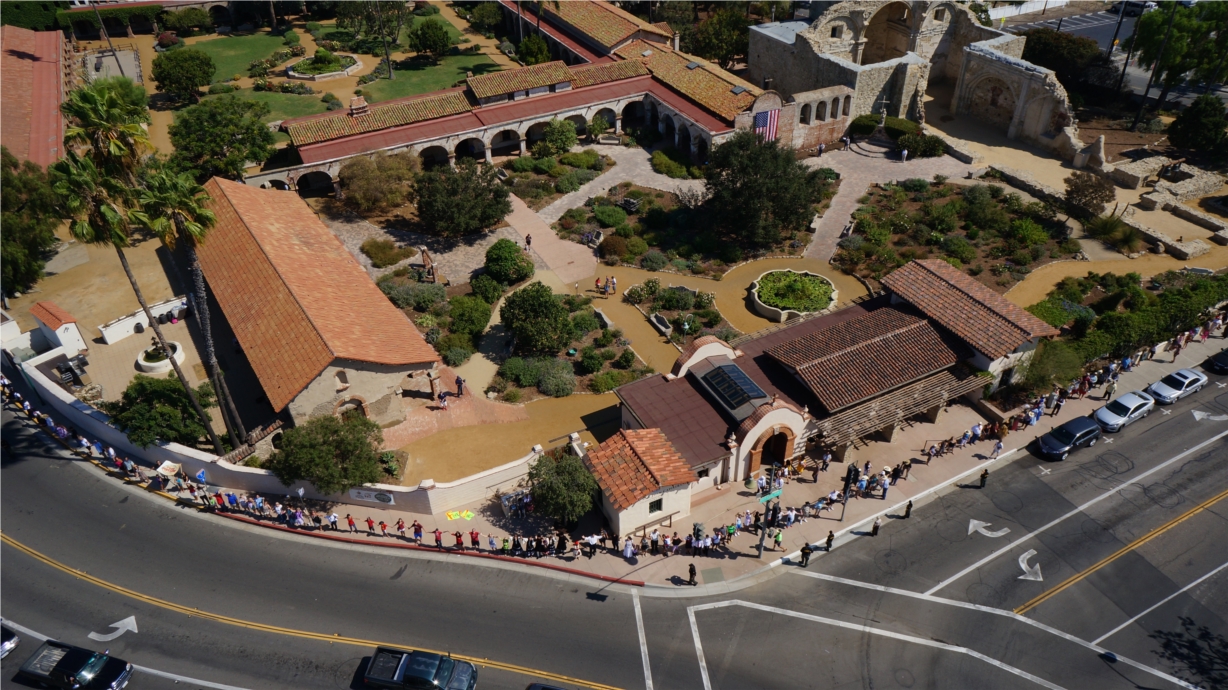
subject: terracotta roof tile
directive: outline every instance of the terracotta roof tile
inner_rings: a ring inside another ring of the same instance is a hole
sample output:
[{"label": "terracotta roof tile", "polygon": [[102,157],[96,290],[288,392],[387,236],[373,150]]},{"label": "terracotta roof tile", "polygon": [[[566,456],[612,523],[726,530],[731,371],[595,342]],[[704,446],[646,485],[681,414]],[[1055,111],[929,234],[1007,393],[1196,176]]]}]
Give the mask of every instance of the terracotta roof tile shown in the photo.
[{"label": "terracotta roof tile", "polygon": [[585,0],[555,3],[544,3],[544,16],[553,17],[572,27],[605,48],[612,48],[648,24],[608,3]]},{"label": "terracotta roof tile", "polygon": [[280,411],[333,360],[342,359],[388,365],[424,364],[438,361],[437,355],[403,314],[388,301],[337,238],[295,193],[261,189],[214,177],[205,186],[212,198],[208,205],[217,216],[217,224],[197,252],[208,282],[274,409]]},{"label": "terracotta roof tile", "polygon": [[628,60],[591,65],[573,66],[569,68],[572,73],[572,81],[573,87],[580,88],[649,74],[648,70],[641,62]]},{"label": "terracotta roof tile", "polygon": [[467,112],[473,109],[462,88],[370,105],[368,114],[357,117],[350,116],[349,110],[283,121],[282,127],[289,135],[294,145],[299,146],[390,128]]},{"label": "terracotta roof tile", "polygon": [[826,410],[833,412],[956,364],[970,354],[956,338],[939,332],[928,320],[888,307],[778,345],[766,353],[792,370],[803,380]]},{"label": "terracotta roof tile", "polygon": [[572,81],[572,73],[562,61],[554,61],[517,69],[506,70],[470,77],[467,80],[469,87],[477,98],[485,98]]},{"label": "terracotta roof tile", "polygon": [[0,88],[5,96],[0,101],[0,118],[4,124],[0,131],[0,140],[18,160],[29,160],[44,167],[59,159],[61,155],[64,121],[59,109],[63,96],[63,81],[61,71],[61,50],[62,34],[57,31],[34,31],[6,24],[0,30]]},{"label": "terracotta roof tile", "polygon": [[697,475],[659,428],[638,430],[621,430],[614,436],[588,451],[583,461],[594,476],[606,497],[616,510],[622,511],[660,489],[689,483],[697,480]]},{"label": "terracotta roof tile", "polygon": [[65,310],[54,303],[49,301],[42,301],[34,304],[30,309],[30,314],[36,318],[50,329],[57,330],[63,325],[67,323],[76,323],[78,320]]},{"label": "terracotta roof tile", "polygon": [[[709,69],[702,60],[692,59],[660,45],[637,40],[631,42],[615,51],[617,55],[627,60],[641,61],[655,77],[673,89],[725,119],[731,121],[740,113],[748,109],[754,103],[758,90],[721,70]],[[688,69],[687,65],[695,62],[700,63],[694,68]],[[732,93],[736,87],[741,87],[740,93]]]},{"label": "terracotta roof tile", "polygon": [[994,359],[1010,354],[1027,341],[1037,337],[1058,335],[1059,331],[943,261],[935,259],[915,260],[884,277],[881,282],[893,292],[957,335],[980,352]]}]

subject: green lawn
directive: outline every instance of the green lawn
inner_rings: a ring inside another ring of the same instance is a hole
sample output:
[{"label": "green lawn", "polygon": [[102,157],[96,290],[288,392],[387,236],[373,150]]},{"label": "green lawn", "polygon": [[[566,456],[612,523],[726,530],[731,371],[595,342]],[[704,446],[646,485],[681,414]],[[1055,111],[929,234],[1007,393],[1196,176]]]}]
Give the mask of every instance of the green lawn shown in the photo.
[{"label": "green lawn", "polygon": [[256,60],[269,57],[275,50],[284,46],[283,38],[264,33],[240,36],[228,36],[199,42],[189,46],[210,55],[217,69],[213,78],[214,83],[227,81],[236,74],[247,76],[250,63]]},{"label": "green lawn", "polygon": [[[310,96],[278,93],[270,92],[257,92],[250,89],[243,89],[233,93],[241,99],[262,102],[268,105],[271,111],[269,116],[265,118],[266,122],[276,121],[324,112],[327,106],[321,100],[322,93]],[[207,96],[206,99],[220,96]]]},{"label": "green lawn", "polygon": [[372,102],[377,102],[435,91],[451,87],[456,82],[465,78],[467,72],[472,71],[475,75],[498,71],[499,66],[488,57],[480,54],[467,54],[463,55],[450,55],[443,58],[439,65],[434,65],[426,58],[412,60],[410,69],[394,69],[395,80],[382,79],[361,87],[370,93]]}]

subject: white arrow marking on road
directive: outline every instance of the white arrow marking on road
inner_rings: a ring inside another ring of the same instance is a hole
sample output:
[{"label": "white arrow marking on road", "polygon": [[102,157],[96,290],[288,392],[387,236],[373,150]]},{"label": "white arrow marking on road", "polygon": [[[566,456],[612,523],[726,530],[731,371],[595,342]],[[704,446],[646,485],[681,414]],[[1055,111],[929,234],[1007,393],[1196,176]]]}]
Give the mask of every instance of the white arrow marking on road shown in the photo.
[{"label": "white arrow marking on road", "polygon": [[1027,563],[1028,559],[1037,553],[1034,549],[1030,549],[1019,557],[1018,561],[1020,566],[1024,570],[1024,574],[1017,578],[1020,579],[1038,581],[1043,581],[1039,562],[1033,567],[1029,567]]},{"label": "white arrow marking on road", "polygon": [[970,535],[974,532],[979,532],[988,537],[994,538],[1003,536],[1010,532],[1010,528],[1004,528],[994,531],[990,531],[986,529],[991,523],[983,522],[975,519],[971,519],[969,524],[968,533]]},{"label": "white arrow marking on road", "polygon": [[1192,410],[1193,414],[1196,420],[1199,421],[1206,419],[1213,421],[1223,421],[1228,420],[1228,415],[1213,415],[1209,413],[1197,410]]},{"label": "white arrow marking on road", "polygon": [[105,634],[90,632],[87,637],[96,641],[105,642],[113,640],[119,637],[127,631],[138,632],[135,616],[131,616],[127,618],[112,624],[108,627],[116,628],[115,632],[109,634]]}]

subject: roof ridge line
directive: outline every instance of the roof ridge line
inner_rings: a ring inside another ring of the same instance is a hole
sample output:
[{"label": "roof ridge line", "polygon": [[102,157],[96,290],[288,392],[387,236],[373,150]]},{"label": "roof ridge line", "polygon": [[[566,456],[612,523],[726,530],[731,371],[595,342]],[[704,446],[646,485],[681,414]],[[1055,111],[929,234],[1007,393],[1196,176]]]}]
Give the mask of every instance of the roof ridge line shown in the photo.
[{"label": "roof ridge line", "polygon": [[[937,278],[951,286],[962,294],[971,299],[978,305],[987,311],[1026,335],[1031,336],[1031,333],[1020,326],[1012,320],[983,302],[981,299],[974,295],[963,287],[944,277],[924,263],[918,261],[917,264]],[[1001,295],[994,294],[1013,305]]]},{"label": "roof ridge line", "polygon": [[646,461],[640,451],[636,446],[635,441],[631,435],[624,433],[624,437],[627,441],[629,447],[636,458],[641,465],[655,481],[658,487],[662,487],[662,481],[658,475]]}]

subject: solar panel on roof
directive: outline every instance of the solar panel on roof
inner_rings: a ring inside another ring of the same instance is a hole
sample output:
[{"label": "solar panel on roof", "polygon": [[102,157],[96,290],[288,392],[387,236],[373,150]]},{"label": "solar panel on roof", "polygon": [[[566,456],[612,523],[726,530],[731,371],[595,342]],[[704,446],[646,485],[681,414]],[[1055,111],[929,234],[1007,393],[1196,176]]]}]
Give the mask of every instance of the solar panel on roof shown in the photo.
[{"label": "solar panel on roof", "polygon": [[700,66],[700,63],[693,61],[686,65],[686,68],[690,70],[694,70]]},{"label": "solar panel on roof", "polygon": [[763,390],[746,375],[736,364],[724,364],[716,367],[702,376],[704,380],[730,410],[735,410],[754,399],[767,397]]}]

